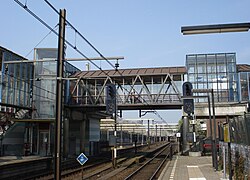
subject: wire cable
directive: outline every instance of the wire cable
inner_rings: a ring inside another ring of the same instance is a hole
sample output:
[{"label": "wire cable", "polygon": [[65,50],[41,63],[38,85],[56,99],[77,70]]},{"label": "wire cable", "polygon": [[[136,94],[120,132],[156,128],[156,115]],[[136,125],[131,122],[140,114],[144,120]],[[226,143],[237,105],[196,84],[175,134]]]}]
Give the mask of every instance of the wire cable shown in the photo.
[{"label": "wire cable", "polygon": [[[61,36],[50,26],[44,21],[35,14],[30,10],[29,10],[27,6],[25,8],[25,4],[24,6],[20,1],[16,0],[13,0],[22,7],[36,19],[46,27],[49,29],[60,38],[64,38],[63,37],[59,37]],[[77,52],[81,55],[92,64],[98,69],[102,71],[102,70],[98,65],[91,60],[76,47],[68,41],[65,38],[65,43],[67,44]],[[109,75],[104,71],[103,72],[106,74],[104,75]]]},{"label": "wire cable", "polygon": [[[33,79],[29,79],[25,80],[15,77],[12,75],[8,73],[6,73],[4,74],[8,76],[8,78],[12,78],[17,80],[21,82],[28,83],[26,84],[31,84],[31,83]],[[32,86],[36,87],[35,88],[48,92],[46,93],[52,93],[50,94],[55,95],[57,94],[53,92],[43,88],[39,86],[33,84]]]},{"label": "wire cable", "polygon": [[[89,40],[86,40],[88,39],[84,37],[72,24],[66,19],[65,20],[67,25],[69,25],[75,32],[76,33],[91,47],[98,53],[100,57],[101,57],[109,63],[111,67],[113,67],[115,70],[115,66],[111,63],[108,60],[95,46],[91,44]],[[43,0],[59,15],[60,15],[59,11],[47,0]]]},{"label": "wire cable", "polygon": [[[91,44],[89,40],[87,40],[87,38],[82,35],[67,19],[65,19],[67,25],[69,25],[75,32],[75,45],[76,43],[76,33],[91,47],[98,53],[100,57],[107,61],[111,66],[112,67],[119,73],[121,77],[124,77],[120,71],[118,70],[117,69],[114,65],[110,63],[106,57],[93,45]],[[44,0],[49,6],[50,7],[59,15],[60,15],[59,11],[47,0]],[[107,76],[111,78],[110,76],[106,74]],[[76,44],[74,47],[76,48]],[[105,73],[107,72],[101,71]],[[128,89],[127,92],[129,92]],[[139,94],[138,91],[137,94]]]},{"label": "wire cable", "polygon": [[[29,10],[27,6],[23,5],[20,1],[16,0],[13,0],[22,7],[35,18],[41,23],[49,29],[55,34],[59,37],[61,38],[63,37],[60,37],[58,33],[50,26],[44,21],[40,18],[34,13],[30,10]],[[85,58],[98,69],[102,71],[105,75],[111,78],[108,74],[108,73],[103,70],[95,63],[91,60],[85,55],[76,47],[69,42],[70,41],[65,40],[66,43],[72,48]],[[118,73],[123,77],[124,77],[119,70]],[[107,59],[105,58],[102,54],[102,58],[103,58]],[[139,94],[138,91],[137,94]],[[53,5],[52,7],[54,8]],[[73,26],[72,28],[74,28]]]},{"label": "wire cable", "polygon": [[[6,91],[8,88],[8,90],[13,89],[15,91],[20,91],[25,93],[30,94],[30,91],[26,91],[22,89],[18,89],[16,86],[6,85],[5,83],[4,87],[6,87]],[[40,97],[48,100],[55,101],[55,99],[51,99],[51,98],[38,94],[34,93],[36,94],[33,93],[33,97],[35,94],[35,97]],[[7,83],[9,84],[8,81]],[[8,97],[7,98],[8,100]]]},{"label": "wire cable", "polygon": [[[41,44],[51,33],[53,31],[49,31],[48,35],[47,33],[46,36],[43,37],[35,46],[35,47],[31,49],[25,57],[28,57],[34,49],[35,48]],[[58,23],[54,28],[54,30],[56,30],[58,25]]]},{"label": "wire cable", "polygon": [[[17,0],[13,0],[22,7],[35,18],[46,27],[49,29],[60,38],[61,38],[58,33],[54,30],[44,21],[35,14],[19,1]],[[107,72],[106,72],[95,63],[91,60],[84,54],[75,46],[69,42],[70,41],[65,40],[65,43],[69,45],[72,48],[76,50],[76,52],[77,52],[85,58],[98,69],[102,71],[106,76],[110,77]],[[83,38],[98,54],[104,59],[114,68],[115,68],[114,65],[111,64],[95,47],[80,33],[78,31],[72,24],[65,19],[65,20],[69,26],[70,25],[75,31],[75,32],[79,34],[79,36]],[[44,1],[56,12],[60,15],[60,13],[46,0]],[[123,77],[124,77],[120,71],[118,70],[117,72]],[[146,101],[145,99],[141,99],[148,105],[149,105]],[[128,92],[131,92],[126,89],[124,89]],[[135,91],[138,95],[139,93]],[[133,85],[128,84],[131,86]]]}]

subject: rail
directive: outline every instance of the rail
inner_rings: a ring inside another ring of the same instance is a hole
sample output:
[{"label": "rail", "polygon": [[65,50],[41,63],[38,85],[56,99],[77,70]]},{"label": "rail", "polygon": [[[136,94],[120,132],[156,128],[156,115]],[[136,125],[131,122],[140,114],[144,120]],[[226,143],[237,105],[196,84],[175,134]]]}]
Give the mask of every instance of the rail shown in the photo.
[{"label": "rail", "polygon": [[[172,150],[171,146],[173,145],[169,144],[168,145],[164,147],[164,148],[157,152],[156,152],[154,156],[148,160],[142,165],[128,176],[124,179],[127,180],[135,178],[133,179],[138,179],[142,178],[149,179],[153,179],[155,178],[157,174],[165,163],[166,161],[172,154],[171,150]],[[140,172],[140,177],[134,177],[137,176],[139,174]],[[151,174],[149,173],[152,172]],[[144,173],[143,171],[144,169]]]}]

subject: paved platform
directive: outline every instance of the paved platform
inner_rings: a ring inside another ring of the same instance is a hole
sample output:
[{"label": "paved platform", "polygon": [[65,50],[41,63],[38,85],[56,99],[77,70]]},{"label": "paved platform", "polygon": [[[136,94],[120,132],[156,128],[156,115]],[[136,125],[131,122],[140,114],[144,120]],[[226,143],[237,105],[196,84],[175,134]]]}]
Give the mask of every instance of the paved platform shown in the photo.
[{"label": "paved platform", "polygon": [[32,155],[33,156],[1,156],[0,159],[0,166],[4,165],[17,163],[22,162],[36,160],[47,159],[52,157],[44,157]]},{"label": "paved platform", "polygon": [[168,163],[168,164],[164,169],[159,179],[160,180],[215,180],[219,179],[218,180],[222,179],[223,175],[222,173],[214,170],[212,166],[212,160],[211,156],[203,156],[199,157],[183,156],[177,155],[173,157],[172,161]]}]

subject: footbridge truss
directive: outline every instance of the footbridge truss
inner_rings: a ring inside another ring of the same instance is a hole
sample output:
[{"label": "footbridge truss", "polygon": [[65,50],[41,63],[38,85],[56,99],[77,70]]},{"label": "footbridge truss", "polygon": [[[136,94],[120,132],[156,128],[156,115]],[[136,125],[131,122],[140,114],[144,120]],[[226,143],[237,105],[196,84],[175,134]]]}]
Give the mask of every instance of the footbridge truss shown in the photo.
[{"label": "footbridge truss", "polygon": [[70,77],[71,80],[68,80],[69,90],[66,100],[66,106],[73,108],[84,108],[87,110],[96,109],[105,111],[106,85],[113,82],[116,86],[117,92],[117,106],[119,110],[136,110],[141,109],[145,110],[154,109],[181,109],[182,105],[181,94],[181,86],[184,79],[184,75],[186,71],[185,67],[163,67],[161,68],[149,68],[127,69],[123,69],[118,71],[112,70],[108,70],[102,71],[98,70],[94,71],[85,71],[79,72]]}]

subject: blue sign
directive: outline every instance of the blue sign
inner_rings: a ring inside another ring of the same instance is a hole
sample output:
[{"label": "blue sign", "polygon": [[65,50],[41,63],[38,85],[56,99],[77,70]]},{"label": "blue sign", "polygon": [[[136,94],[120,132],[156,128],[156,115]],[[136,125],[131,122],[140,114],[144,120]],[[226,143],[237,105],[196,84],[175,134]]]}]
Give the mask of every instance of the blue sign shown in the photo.
[{"label": "blue sign", "polygon": [[82,152],[77,158],[76,160],[82,165],[88,161],[88,159]]}]

